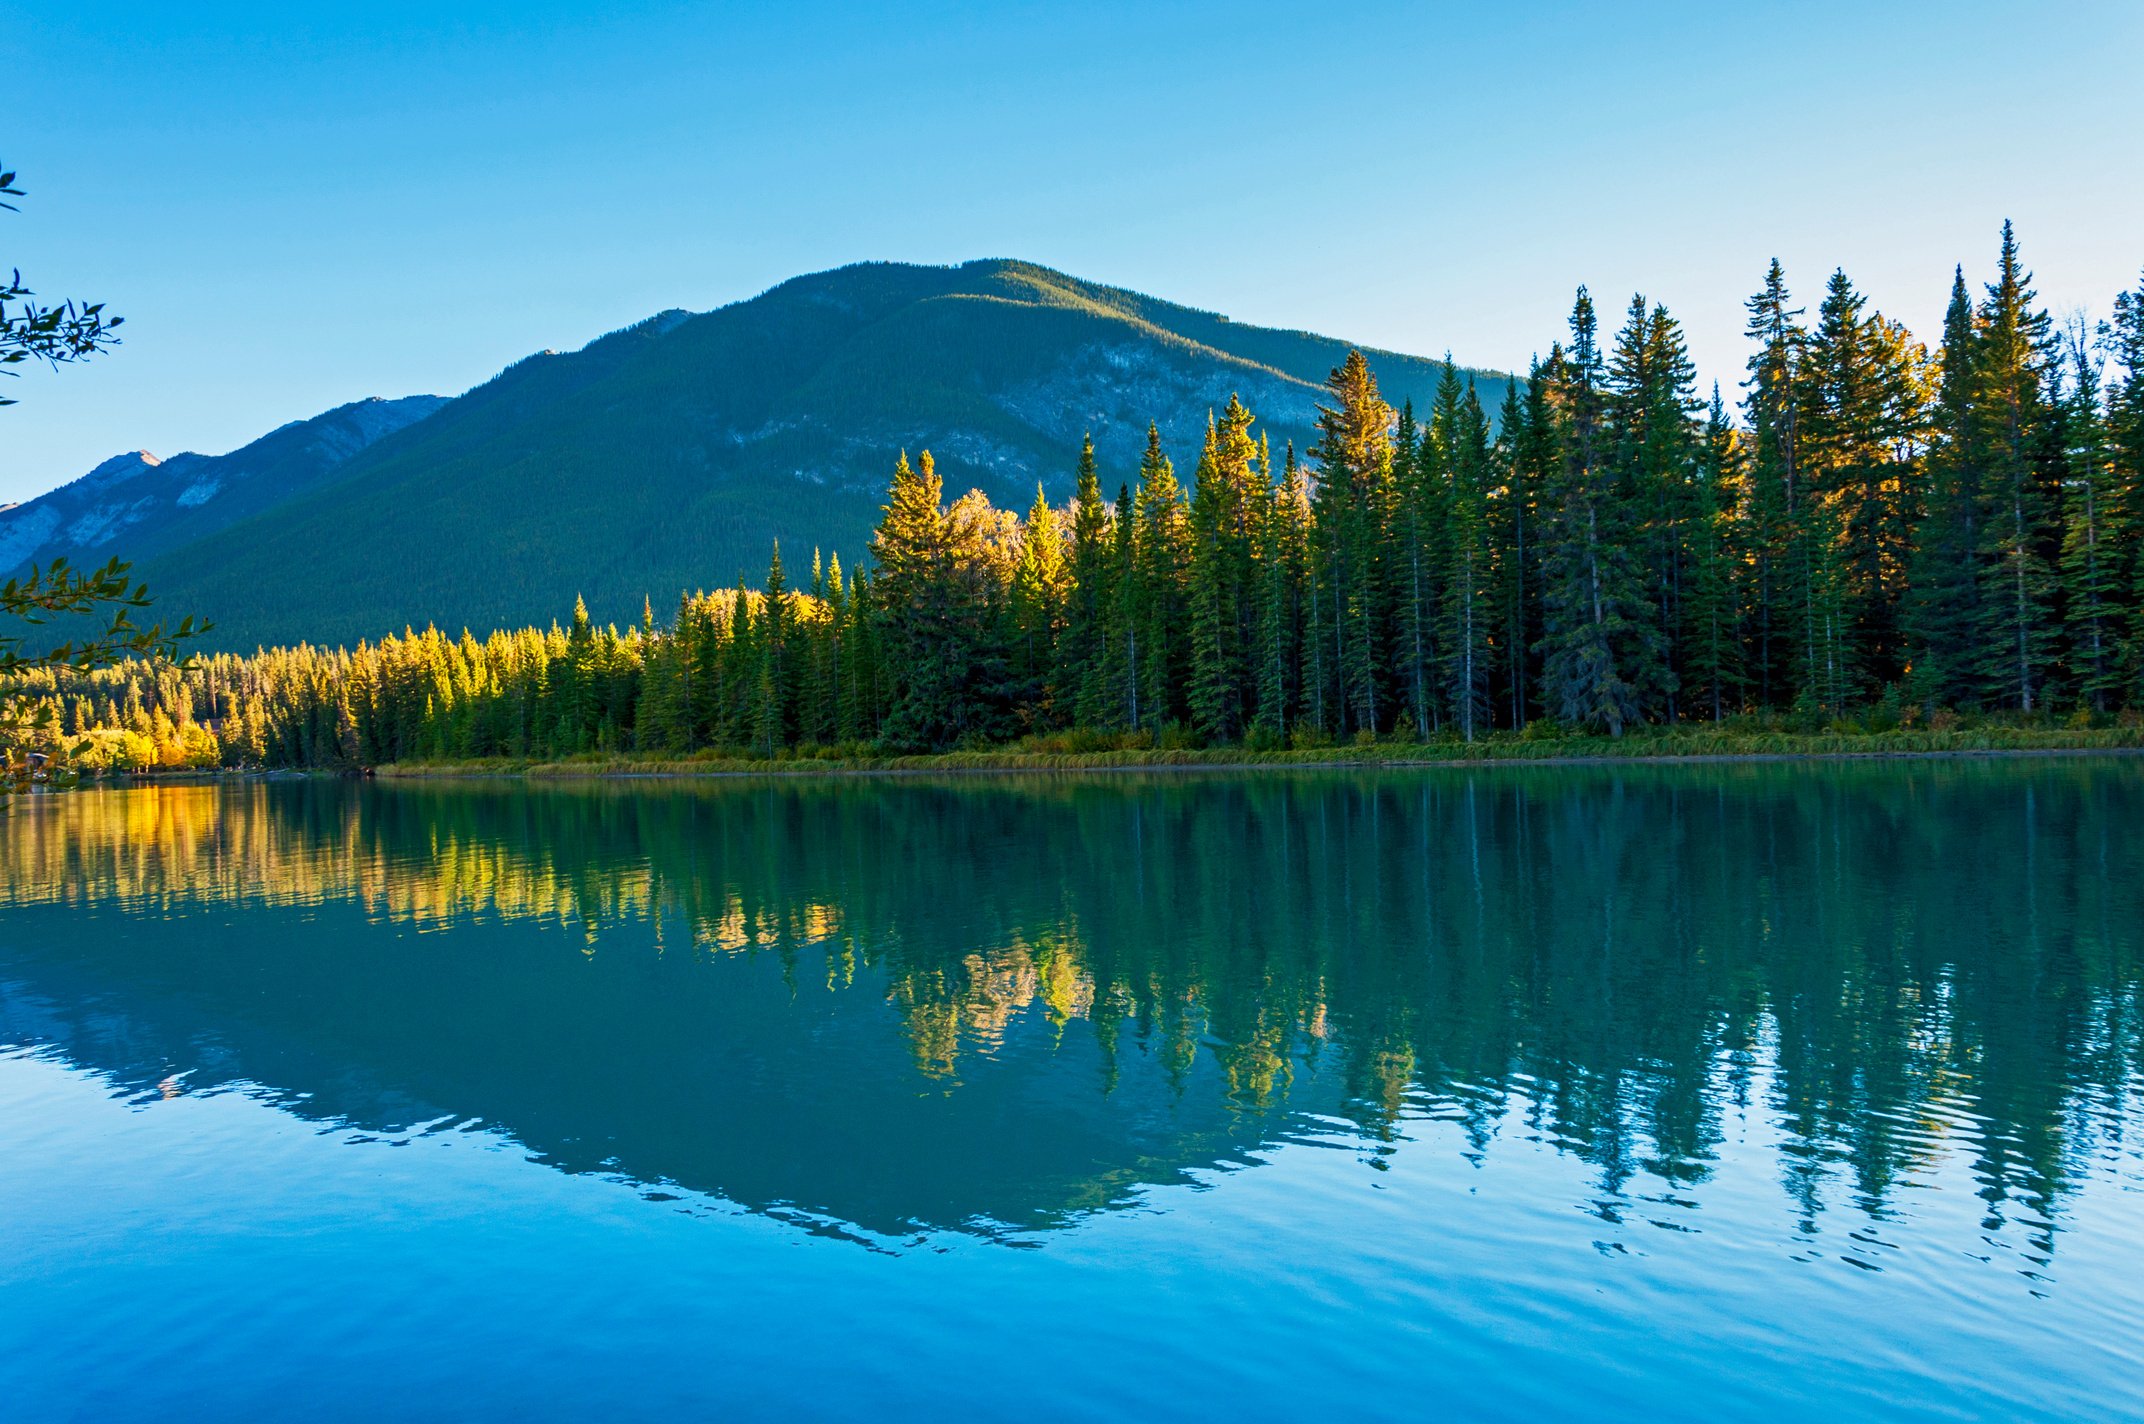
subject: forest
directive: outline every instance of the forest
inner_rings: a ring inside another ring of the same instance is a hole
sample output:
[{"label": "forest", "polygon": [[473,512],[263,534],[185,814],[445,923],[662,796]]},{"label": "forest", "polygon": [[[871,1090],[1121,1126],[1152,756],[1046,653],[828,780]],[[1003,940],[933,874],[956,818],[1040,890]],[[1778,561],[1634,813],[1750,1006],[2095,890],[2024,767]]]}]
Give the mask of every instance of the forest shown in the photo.
[{"label": "forest", "polygon": [[1933,347],[1875,309],[1842,271],[1831,274],[1811,317],[1775,260],[1747,304],[1750,356],[1736,400],[1700,392],[1682,328],[1663,305],[1634,296],[1610,335],[1581,287],[1564,333],[1491,410],[1448,361],[1430,409],[1391,408],[1359,352],[1331,373],[1311,447],[1274,449],[1241,401],[1213,413],[1187,478],[1151,431],[1138,471],[1107,479],[1087,447],[1069,505],[1037,499],[1023,517],[974,492],[948,502],[929,452],[900,457],[862,566],[812,554],[807,571],[774,552],[762,582],[683,594],[674,610],[623,629],[593,623],[582,605],[565,625],[452,636],[431,627],[345,648],[296,647],[30,676],[14,689],[35,704],[34,733],[90,769],[237,766],[345,767],[476,758],[554,759],[589,754],[792,756],[987,748],[1307,748],[1364,742],[1624,734],[1691,723],[1804,730],[1958,726],[1960,718],[2101,727],[2144,713],[2144,280],[2099,321],[2044,310],[2006,223],[1993,276],[1975,291],[1960,268]]}]

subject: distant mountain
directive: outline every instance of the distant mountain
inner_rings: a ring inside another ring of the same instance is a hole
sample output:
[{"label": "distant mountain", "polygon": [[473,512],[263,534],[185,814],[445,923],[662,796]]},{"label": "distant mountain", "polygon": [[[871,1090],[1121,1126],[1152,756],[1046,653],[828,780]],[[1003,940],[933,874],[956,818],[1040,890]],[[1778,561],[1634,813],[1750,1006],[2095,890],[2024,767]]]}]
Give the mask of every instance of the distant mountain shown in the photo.
[{"label": "distant mountain", "polygon": [[[1082,433],[1093,432],[1108,491],[1132,478],[1151,418],[1188,482],[1208,413],[1238,392],[1275,442],[1309,443],[1323,381],[1349,344],[1327,336],[1259,328],[1016,261],[978,261],[951,268],[873,263],[797,278],[754,298],[702,315],[669,310],[572,353],[530,356],[421,421],[379,438],[314,487],[183,544],[163,544],[144,567],[165,606],[214,618],[222,643],[350,641],[432,621],[450,630],[550,621],[584,593],[600,620],[631,621],[649,597],[663,616],[683,589],[763,577],[771,542],[780,539],[794,579],[804,577],[814,546],[854,564],[862,554],[897,453],[933,450],[951,498],[971,487],[1023,510],[1040,482],[1056,502],[1068,497]],[[1416,356],[1369,352],[1388,397],[1427,406],[1443,365]],[[1507,378],[1481,371],[1482,399],[1494,409]]]},{"label": "distant mountain", "polygon": [[142,450],[107,459],[81,478],[32,500],[0,507],[0,575],[64,554],[82,565],[115,555],[134,561],[171,550],[312,491],[373,442],[442,408],[446,398],[426,395],[393,400],[371,399],[342,406],[308,420],[293,422],[227,455],[209,456],[188,452],[163,459]]}]

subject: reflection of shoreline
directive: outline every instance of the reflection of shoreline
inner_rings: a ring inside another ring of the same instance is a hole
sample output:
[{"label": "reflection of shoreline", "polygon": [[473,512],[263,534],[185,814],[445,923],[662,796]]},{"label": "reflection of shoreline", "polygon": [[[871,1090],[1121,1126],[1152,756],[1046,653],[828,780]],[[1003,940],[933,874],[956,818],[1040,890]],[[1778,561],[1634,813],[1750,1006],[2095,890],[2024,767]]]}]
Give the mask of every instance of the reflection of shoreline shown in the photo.
[{"label": "reflection of shoreline", "polygon": [[982,753],[890,758],[881,761],[791,761],[785,762],[675,761],[623,758],[601,761],[514,763],[469,762],[389,764],[376,769],[379,776],[399,780],[520,779],[690,780],[694,779],[900,777],[1214,772],[1219,773],[1313,771],[1450,770],[1758,764],[1946,761],[2027,758],[2144,757],[2144,733],[2133,742],[2104,745],[1722,752],[1640,751],[1578,754],[1529,752],[1521,745],[1506,749],[1455,750],[1449,755],[1363,753],[1353,749],[1265,756],[1230,751],[1056,756]]},{"label": "reflection of shoreline", "polygon": [[[397,936],[383,924],[306,917],[319,949],[310,968],[287,960],[292,921],[272,911],[240,938],[182,935],[127,963],[0,952],[0,1056],[45,1057],[94,1076],[129,1101],[234,1091],[326,1129],[392,1139],[445,1122],[494,1132],[534,1162],[567,1173],[615,1177],[649,1189],[689,1192],[843,1239],[888,1241],[925,1229],[997,1238],[1066,1226],[1091,1213],[1136,1205],[1147,1188],[1190,1181],[1200,1171],[1251,1165],[1259,1153],[1301,1135],[1297,1110],[1245,1113],[1226,1100],[1218,1064],[1203,1062],[1187,1083],[1149,1052],[1128,1051],[1108,1069],[1112,1092],[1093,1091],[1104,1075],[1096,1033],[1083,1025],[1069,1039],[1038,996],[983,1025],[992,1050],[956,1081],[913,1059],[922,1045],[889,1027],[885,1009],[898,994],[877,974],[859,985],[827,966],[783,987],[790,964],[751,954],[698,963],[627,952],[586,976],[570,941],[528,935],[529,926],[468,925],[464,966],[435,978],[433,938]],[[1328,1115],[1338,1110],[1336,1083],[1302,1102]]]},{"label": "reflection of shoreline", "polygon": [[[1313,1110],[1372,1148],[1425,1112],[1460,1122],[1478,1150],[1519,1124],[1594,1167],[1605,1200],[1636,1178],[1698,1184],[1727,1153],[1726,1124],[1753,1091],[1790,1141],[1779,1175],[1800,1215],[1848,1203],[1875,1213],[1939,1159],[1961,1160],[2017,1220],[2045,1218],[2089,1169],[2093,1139],[2129,1112],[2115,1101],[2144,1055],[2144,848],[2128,835],[2144,791],[2137,764],[1953,759],[1939,765],[1615,766],[1532,777],[1395,776],[914,778],[896,782],[743,781],[177,786],[74,796],[0,827],[0,906],[40,906],[56,925],[127,922],[119,936],[21,933],[4,954],[63,1004],[109,1003],[298,1062],[321,1057],[422,1098],[508,1121],[530,1142],[635,1138],[648,1176],[737,1185],[798,1148],[780,1125],[846,1096],[878,1118],[804,1135],[888,1174],[911,1148],[1027,1204],[1082,1198],[1089,1174],[1055,1169],[1049,1195],[1007,1180],[1000,1135],[1084,1124],[1092,1161],[1178,1161],[1186,1123]],[[731,1122],[751,1101],[754,1144],[717,1166],[688,1125]],[[744,1197],[788,1200],[836,1168],[816,1160]],[[1166,1119],[1175,1147],[1139,1136]]]}]

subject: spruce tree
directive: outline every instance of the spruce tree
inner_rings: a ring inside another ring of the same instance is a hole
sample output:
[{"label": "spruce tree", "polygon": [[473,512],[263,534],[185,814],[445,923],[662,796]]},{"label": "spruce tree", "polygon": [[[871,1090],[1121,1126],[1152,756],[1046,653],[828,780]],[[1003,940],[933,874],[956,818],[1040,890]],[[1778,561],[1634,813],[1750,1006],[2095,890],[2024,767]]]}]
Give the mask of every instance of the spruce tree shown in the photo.
[{"label": "spruce tree", "polygon": [[795,629],[799,645],[794,659],[800,669],[796,682],[796,739],[823,745],[835,741],[837,716],[833,655],[835,643],[824,615],[829,603],[826,564],[819,548],[813,550],[810,585]]},{"label": "spruce tree", "polygon": [[1017,697],[1029,705],[1036,723],[1056,726],[1071,710],[1073,698],[1066,693],[1058,652],[1070,584],[1062,535],[1056,515],[1038,482],[1035,499],[1022,526],[1020,557],[1009,594],[1015,644]]},{"label": "spruce tree", "polygon": [[1131,616],[1137,638],[1132,671],[1137,681],[1139,724],[1154,732],[1185,717],[1188,707],[1186,688],[1190,662],[1189,605],[1192,541],[1188,508],[1170,460],[1161,450],[1157,427],[1150,423],[1135,507],[1136,537],[1134,542]]},{"label": "spruce tree", "polygon": [[1595,310],[1585,289],[1580,287],[1571,318],[1572,345],[1568,353],[1555,352],[1549,374],[1559,409],[1562,460],[1546,499],[1551,512],[1545,533],[1543,569],[1544,591],[1543,675],[1545,700],[1559,720],[1571,726],[1597,728],[1617,737],[1642,714],[1640,692],[1625,670],[1642,649],[1642,622],[1648,610],[1628,540],[1628,514],[1608,459],[1604,377]]},{"label": "spruce tree", "polygon": [[893,671],[894,698],[881,736],[900,749],[929,750],[951,745],[965,729],[973,609],[956,565],[953,532],[932,458],[927,450],[912,469],[904,453],[898,462],[871,548],[876,567],[875,585]]},{"label": "spruce tree", "polygon": [[1801,309],[1792,307],[1781,264],[1774,258],[1758,292],[1745,303],[1749,316],[1745,334],[1758,345],[1748,362],[1745,408],[1751,437],[1749,455],[1750,494],[1748,520],[1753,555],[1751,653],[1753,689],[1761,706],[1776,707],[1792,700],[1796,690],[1797,649],[1804,648],[1809,620],[1807,546],[1801,527],[1804,515],[1800,475],[1801,362],[1806,333],[1799,323]]},{"label": "spruce tree", "polygon": [[1398,590],[1399,627],[1393,653],[1397,681],[1406,699],[1409,720],[1418,735],[1425,735],[1435,726],[1438,670],[1436,600],[1441,571],[1438,543],[1444,527],[1442,505],[1444,474],[1442,455],[1434,440],[1437,420],[1457,417],[1456,379],[1448,361],[1440,380],[1429,433],[1418,429],[1411,400],[1402,406],[1396,424],[1393,459],[1396,512],[1392,530],[1396,545],[1388,559]]},{"label": "spruce tree", "polygon": [[1394,411],[1383,401],[1362,352],[1351,350],[1342,366],[1331,373],[1326,386],[1334,405],[1318,407],[1319,440],[1312,452],[1319,473],[1315,506],[1333,652],[1336,730],[1375,733],[1390,701],[1382,688],[1391,607],[1385,563],[1393,497],[1392,434]]},{"label": "spruce tree", "polygon": [[1141,729],[1145,721],[1140,699],[1140,637],[1144,590],[1137,550],[1138,519],[1129,485],[1121,485],[1113,509],[1104,645],[1100,660],[1100,699],[1107,712],[1092,725],[1104,729]]},{"label": "spruce tree", "polygon": [[1063,687],[1074,699],[1074,719],[1080,726],[1099,727],[1108,719],[1110,699],[1105,690],[1103,651],[1110,597],[1110,515],[1101,495],[1091,437],[1084,438],[1077,472],[1061,660]]},{"label": "spruce tree", "polygon": [[1687,690],[1699,714],[1721,722],[1739,702],[1744,681],[1735,574],[1741,555],[1740,493],[1742,482],[1743,445],[1727,414],[1718,386],[1715,382],[1701,443],[1694,506],[1688,534],[1689,578],[1680,640],[1688,666]]},{"label": "spruce tree", "polygon": [[1909,565],[1908,622],[1913,697],[1927,708],[1979,706],[1987,691],[1980,652],[1987,635],[1982,579],[1983,479],[1974,421],[1975,348],[1974,313],[1961,268],[1956,269],[1945,317],[1936,391],[1930,418],[1932,442],[1928,458],[1925,510]]},{"label": "spruce tree", "polygon": [[1307,483],[1291,442],[1285,448],[1281,479],[1269,489],[1261,539],[1257,701],[1256,726],[1275,740],[1293,731],[1303,711],[1306,599],[1310,568],[1311,510]]},{"label": "spruce tree", "polygon": [[839,556],[830,556],[825,589],[826,606],[823,627],[826,709],[822,723],[828,728],[826,741],[847,741],[855,735],[849,728],[847,707],[849,702],[847,641],[849,597]]},{"label": "spruce tree", "polygon": [[1985,455],[1990,518],[1986,526],[1988,560],[1983,564],[1991,636],[1985,646],[1991,684],[2002,689],[2001,697],[2029,714],[2039,705],[2050,648],[2052,576],[2048,554],[2054,531],[2036,458],[2047,419],[2044,384],[2052,327],[2046,312],[2035,309],[2030,274],[2024,271],[2012,225],[2003,225],[1997,280],[1989,284],[1979,311],[1973,353],[1973,446]]},{"label": "spruce tree", "polygon": [[752,689],[751,725],[755,745],[762,756],[772,756],[776,750],[789,744],[792,726],[791,707],[791,685],[794,675],[790,648],[792,619],[778,540],[773,545],[763,599],[757,676]]},{"label": "spruce tree", "polygon": [[2122,606],[2116,514],[2117,475],[2101,406],[2101,373],[2080,318],[2064,335],[2067,382],[2058,402],[2069,467],[2064,487],[2063,534],[2060,571],[2066,624],[2068,673],[2079,701],[2096,712],[2106,712],[2123,687],[2119,646]]},{"label": "spruce tree", "polygon": [[1209,741],[1231,741],[1241,737],[1248,725],[1253,689],[1249,669],[1255,610],[1256,516],[1262,502],[1257,468],[1258,444],[1249,434],[1254,417],[1233,395],[1218,422],[1210,415],[1191,507],[1190,631],[1191,641],[1189,704],[1194,726]]},{"label": "spruce tree", "polygon": [[1498,439],[1508,473],[1504,521],[1510,554],[1505,566],[1507,667],[1509,671],[1510,726],[1522,731],[1538,705],[1538,666],[1542,621],[1541,606],[1540,549],[1544,492],[1553,484],[1560,460],[1556,415],[1541,361],[1532,362],[1521,405],[1517,381],[1509,385]]},{"label": "spruce tree", "polygon": [[1677,719],[1683,657],[1676,640],[1682,621],[1681,605],[1687,573],[1686,529],[1690,518],[1695,471],[1694,372],[1680,328],[1662,307],[1635,296],[1608,362],[1604,380],[1607,415],[1614,432],[1615,485],[1624,506],[1645,591],[1644,612],[1633,612],[1634,625],[1643,632],[1626,673],[1646,710],[1671,722]]},{"label": "spruce tree", "polygon": [[2101,341],[2118,369],[2107,390],[2106,432],[2112,469],[2112,520],[2116,546],[2115,581],[2127,603],[2121,662],[2125,701],[2131,706],[2144,706],[2144,278],[2137,288],[2117,296],[2112,319],[2101,328]]}]

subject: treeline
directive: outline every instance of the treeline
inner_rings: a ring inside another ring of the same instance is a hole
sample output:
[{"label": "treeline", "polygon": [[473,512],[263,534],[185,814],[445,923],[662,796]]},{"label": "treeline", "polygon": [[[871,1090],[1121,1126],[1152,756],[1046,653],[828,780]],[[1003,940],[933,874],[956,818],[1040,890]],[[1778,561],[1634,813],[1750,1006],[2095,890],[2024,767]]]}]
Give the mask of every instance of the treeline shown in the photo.
[{"label": "treeline", "polygon": [[1637,296],[1610,338],[1581,288],[1566,333],[1491,413],[1450,365],[1430,410],[1391,409],[1359,353],[1331,374],[1312,449],[1273,451],[1240,401],[1213,415],[1187,487],[1151,427],[1145,459],[1109,499],[1089,445],[1067,508],[1038,499],[1022,519],[973,492],[948,505],[929,454],[897,465],[865,574],[814,558],[808,582],[793,587],[777,551],[763,586],[684,596],[668,626],[594,627],[581,607],[569,626],[453,639],[429,630],[348,650],[286,649],[204,660],[184,673],[138,666],[39,684],[48,726],[115,764],[349,764],[435,758],[846,747],[925,751],[1042,736],[1164,744],[1305,745],[1399,735],[1429,738],[1752,718],[1803,725],[1937,723],[1957,712],[2100,718],[2144,705],[2144,287],[2118,295],[2107,322],[2055,321],[2039,304],[2007,224],[1994,277],[1975,298],[1961,269],[1933,352],[1834,272],[1811,319],[1774,262],[1748,306],[1752,351],[1738,409],[1699,396],[1682,329],[1664,307]]}]

